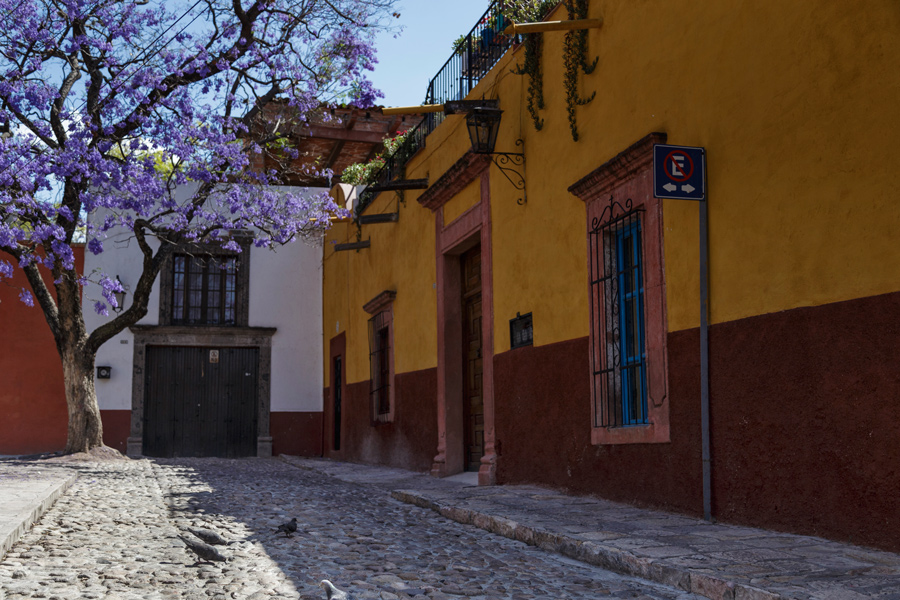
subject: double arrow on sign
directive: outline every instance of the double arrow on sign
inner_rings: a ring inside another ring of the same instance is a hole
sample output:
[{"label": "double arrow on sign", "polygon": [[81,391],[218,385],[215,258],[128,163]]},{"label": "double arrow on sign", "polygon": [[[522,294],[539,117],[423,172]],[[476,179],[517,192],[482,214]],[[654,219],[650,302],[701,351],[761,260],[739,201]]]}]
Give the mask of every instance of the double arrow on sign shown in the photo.
[{"label": "double arrow on sign", "polygon": [[[662,185],[663,189],[670,193],[675,191],[679,187],[671,183],[666,183],[668,184]],[[686,184],[681,186],[681,190],[687,193],[693,192],[696,188],[690,184]]]}]

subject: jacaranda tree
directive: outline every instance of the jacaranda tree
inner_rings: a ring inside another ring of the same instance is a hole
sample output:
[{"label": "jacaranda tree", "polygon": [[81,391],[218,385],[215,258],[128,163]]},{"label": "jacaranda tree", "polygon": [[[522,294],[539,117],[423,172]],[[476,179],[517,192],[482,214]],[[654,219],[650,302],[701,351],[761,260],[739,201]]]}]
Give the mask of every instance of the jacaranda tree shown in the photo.
[{"label": "jacaranda tree", "polygon": [[[281,157],[292,153],[284,141],[287,130],[301,129],[305,116],[330,101],[370,106],[377,94],[364,75],[374,61],[374,32],[389,25],[393,0],[203,0],[179,2],[160,0],[0,0],[0,218],[0,280],[22,268],[31,289],[20,290],[21,301],[39,305],[53,334],[62,361],[69,418],[66,453],[86,451],[102,445],[102,426],[93,381],[94,359],[99,346],[146,315],[151,287],[165,261],[179,244],[204,243],[240,250],[229,234],[230,230],[251,230],[259,247],[282,244],[324,228],[337,208],[325,197],[273,190],[283,173],[253,170],[253,156],[275,147]],[[92,305],[102,315],[115,306],[120,284],[107,273],[78,273],[70,244],[83,239],[90,253],[102,253],[106,236],[124,231],[131,235],[143,254],[143,269],[130,294],[130,305],[95,330],[87,332],[82,311],[82,288],[90,279],[101,286],[103,299]],[[292,118],[263,118],[273,103]],[[50,270],[54,295],[40,274],[40,264]],[[197,191],[184,200],[185,186]]]}]

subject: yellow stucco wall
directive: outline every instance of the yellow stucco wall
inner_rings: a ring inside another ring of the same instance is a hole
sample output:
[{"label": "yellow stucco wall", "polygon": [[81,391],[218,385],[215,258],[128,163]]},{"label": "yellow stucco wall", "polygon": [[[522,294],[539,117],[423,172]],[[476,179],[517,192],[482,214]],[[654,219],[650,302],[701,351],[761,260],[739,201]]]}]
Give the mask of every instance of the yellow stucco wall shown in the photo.
[{"label": "yellow stucco wall", "polygon": [[[565,188],[652,131],[667,132],[669,144],[705,146],[708,154],[711,316],[712,323],[900,290],[900,208],[894,197],[898,151],[900,80],[900,4],[893,0],[864,0],[851,4],[820,0],[793,2],[725,0],[667,3],[640,0],[591,1],[589,16],[604,18],[603,28],[589,31],[589,57],[600,56],[595,73],[580,77],[581,94],[598,93],[592,102],[576,109],[581,140],[573,142],[566,118],[562,31],[544,35],[544,128],[535,132],[525,109],[526,80],[509,72],[524,52],[511,52],[469,96],[499,98],[504,114],[497,151],[516,151],[515,138],[524,138],[528,203],[517,205],[520,194],[491,166],[495,352],[509,349],[508,319],[532,311],[537,346],[588,335],[587,260],[584,205]],[[395,356],[397,372],[434,366],[436,359],[436,312],[433,214],[414,201],[419,192],[407,193],[399,224],[364,227],[363,238],[372,237],[372,248],[343,258],[345,265],[325,256],[326,340],[340,318],[359,331],[347,338],[352,348],[350,380],[366,379],[365,316],[360,305],[382,290],[396,285],[395,332],[415,331],[396,336]],[[698,204],[666,199],[664,211],[668,328],[670,332],[699,325]],[[439,178],[469,147],[462,117],[448,117],[408,168],[409,177]],[[377,200],[385,206],[395,202],[390,192]],[[472,201],[461,198],[454,211]],[[566,18],[563,9],[550,18]],[[331,303],[345,293],[348,301]]]},{"label": "yellow stucco wall", "polygon": [[443,223],[450,224],[469,209],[479,203],[481,199],[481,186],[480,181],[476,179],[468,184],[464,189],[457,194],[442,207],[443,215]]},{"label": "yellow stucco wall", "polygon": [[[433,367],[436,363],[436,304],[433,215],[416,204],[413,193],[406,192],[405,200],[401,203],[394,191],[380,195],[365,214],[400,211],[399,222],[363,226],[362,239],[369,239],[372,245],[369,249],[334,252],[334,243],[356,242],[357,229],[354,223],[339,223],[326,236],[324,260],[323,313],[326,348],[324,360],[329,361],[328,341],[343,330],[347,336],[347,382],[369,379],[368,353],[368,314],[361,307],[384,290],[396,290],[397,296],[393,303],[393,321],[396,332],[417,332],[413,335],[397,335],[395,339],[395,371],[399,373]],[[326,378],[325,385],[329,385],[330,370],[326,362],[325,368]]]}]

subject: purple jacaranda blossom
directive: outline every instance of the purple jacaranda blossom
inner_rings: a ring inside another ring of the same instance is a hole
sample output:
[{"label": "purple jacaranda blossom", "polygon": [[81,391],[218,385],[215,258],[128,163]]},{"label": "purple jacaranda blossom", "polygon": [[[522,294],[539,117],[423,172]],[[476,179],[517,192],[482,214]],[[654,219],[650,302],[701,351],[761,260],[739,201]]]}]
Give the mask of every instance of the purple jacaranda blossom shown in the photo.
[{"label": "purple jacaranda blossom", "polygon": [[[22,268],[36,263],[73,269],[72,240],[84,235],[91,254],[104,252],[104,239],[115,231],[141,229],[146,236],[197,241],[208,239],[234,245],[229,236],[209,235],[219,230],[252,229],[259,247],[268,247],[306,236],[326,227],[339,209],[328,197],[267,189],[284,181],[284,172],[257,172],[250,158],[267,152],[269,145],[307,122],[309,113],[332,101],[370,107],[381,95],[364,76],[377,61],[372,43],[376,32],[388,23],[395,0],[338,0],[300,5],[288,0],[248,3],[239,19],[231,2],[215,2],[191,7],[155,0],[146,3],[70,0],[61,5],[44,0],[0,0],[0,11],[7,25],[0,33],[0,123],[10,123],[12,135],[0,136],[0,249],[12,254]],[[276,120],[283,129],[273,130],[266,107],[256,104],[258,97],[283,103]],[[198,186],[195,199],[177,198],[176,191],[189,184]],[[281,155],[296,159],[297,150],[281,144]]]},{"label": "purple jacaranda blossom", "polygon": [[[67,390],[78,388],[78,369],[84,369],[100,345],[146,314],[149,294],[161,264],[182,243],[212,243],[235,249],[232,231],[249,231],[258,248],[272,247],[301,238],[317,238],[332,216],[345,214],[327,195],[279,185],[293,180],[287,164],[264,171],[261,166],[299,155],[289,142],[324,107],[342,102],[366,107],[380,97],[366,77],[375,62],[374,35],[389,24],[396,0],[334,0],[298,3],[293,0],[211,0],[202,3],[126,2],[115,0],[0,0],[0,125],[5,125],[0,141],[0,277],[8,279],[13,268],[27,269],[66,366]],[[108,316],[120,286],[114,274],[76,272],[72,243],[83,240],[92,254],[112,251],[116,244],[103,242],[115,235],[127,237],[148,258],[130,293],[128,306],[92,332],[85,332],[81,303],[83,297]],[[78,288],[89,280],[99,285],[102,299],[89,298]],[[44,286],[36,270],[51,269],[55,294]],[[21,299],[33,304],[32,293],[22,290]]]}]

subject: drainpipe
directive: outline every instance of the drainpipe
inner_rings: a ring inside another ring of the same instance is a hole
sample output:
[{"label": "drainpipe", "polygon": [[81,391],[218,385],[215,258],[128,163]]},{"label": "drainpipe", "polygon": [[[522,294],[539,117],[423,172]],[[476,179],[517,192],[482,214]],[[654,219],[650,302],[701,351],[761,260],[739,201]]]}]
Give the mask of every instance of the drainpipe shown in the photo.
[{"label": "drainpipe", "polygon": [[708,335],[709,295],[708,269],[709,271],[708,209],[709,195],[707,191],[706,198],[699,203],[700,250],[700,334],[701,402],[702,472],[704,520],[712,521],[711,506],[711,470],[709,402],[709,358]]}]

